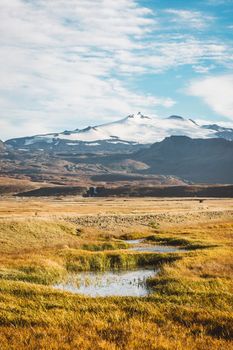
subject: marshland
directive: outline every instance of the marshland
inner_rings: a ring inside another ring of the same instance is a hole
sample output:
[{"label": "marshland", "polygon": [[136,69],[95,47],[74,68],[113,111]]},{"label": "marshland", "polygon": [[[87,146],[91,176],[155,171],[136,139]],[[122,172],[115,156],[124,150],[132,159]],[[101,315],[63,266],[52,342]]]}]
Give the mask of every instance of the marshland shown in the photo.
[{"label": "marshland", "polygon": [[202,201],[190,199],[120,198],[89,198],[69,197],[47,199],[1,198],[0,203],[0,344],[1,349],[85,349],[159,349],[163,350],[172,349],[204,350],[233,349],[233,199],[206,199]]}]

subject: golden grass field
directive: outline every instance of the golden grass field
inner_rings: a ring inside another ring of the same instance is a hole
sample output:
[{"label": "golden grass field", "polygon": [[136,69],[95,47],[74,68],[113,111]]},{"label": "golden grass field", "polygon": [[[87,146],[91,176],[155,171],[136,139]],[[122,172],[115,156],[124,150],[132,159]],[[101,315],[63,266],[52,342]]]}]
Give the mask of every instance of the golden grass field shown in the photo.
[{"label": "golden grass field", "polygon": [[[93,199],[76,197],[61,199],[19,199],[10,197],[0,199],[0,349],[35,350],[86,349],[169,350],[202,350],[233,349],[233,199],[207,199],[202,203],[195,199],[165,199],[147,198],[133,199],[123,198]],[[160,267],[160,273],[148,281],[154,292],[146,297],[117,297],[93,298],[61,291],[54,289],[52,285],[66,276],[69,271],[96,270],[141,266],[150,264]],[[144,253],[127,251],[127,245],[120,241],[120,237],[136,238],[149,237],[153,243],[183,246],[187,248],[186,253]]]}]

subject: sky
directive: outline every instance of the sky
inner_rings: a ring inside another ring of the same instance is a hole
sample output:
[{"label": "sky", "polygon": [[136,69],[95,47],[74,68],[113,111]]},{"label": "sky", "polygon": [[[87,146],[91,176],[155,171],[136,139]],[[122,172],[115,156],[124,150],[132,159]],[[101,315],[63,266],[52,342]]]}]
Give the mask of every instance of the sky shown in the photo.
[{"label": "sky", "polygon": [[160,0],[0,0],[0,139],[4,140],[15,137],[68,130],[114,121],[139,111],[155,118],[164,118],[174,114],[194,119],[202,123],[217,123],[233,126],[233,0]]}]

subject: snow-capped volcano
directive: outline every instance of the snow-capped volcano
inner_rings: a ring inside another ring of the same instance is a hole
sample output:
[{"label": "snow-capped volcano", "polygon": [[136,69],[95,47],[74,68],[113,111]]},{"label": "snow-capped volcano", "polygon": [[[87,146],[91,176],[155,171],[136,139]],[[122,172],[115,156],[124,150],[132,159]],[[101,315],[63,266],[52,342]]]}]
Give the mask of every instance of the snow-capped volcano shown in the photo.
[{"label": "snow-capped volcano", "polygon": [[233,130],[226,129],[228,134],[224,134],[224,128],[221,128],[221,132],[211,126],[201,126],[191,119],[186,119],[182,117],[174,115],[167,118],[154,118],[146,116],[139,112],[137,114],[133,114],[117,121],[86,128],[81,130],[77,129],[73,131],[66,131],[59,133],[46,134],[9,140],[6,143],[14,147],[29,148],[33,147],[44,148],[51,148],[64,146],[71,147],[89,147],[90,152],[95,147],[100,146],[105,148],[115,145],[125,145],[126,147],[134,145],[142,145],[151,144],[162,140],[166,137],[173,136],[187,136],[193,138],[207,138],[220,137],[233,139]]},{"label": "snow-capped volcano", "polygon": [[149,144],[163,139],[168,136],[175,135],[182,135],[199,138],[211,137],[214,131],[202,128],[191,120],[176,116],[172,116],[165,119],[156,119],[145,116],[138,112],[139,113],[130,115],[125,118],[118,121],[87,128],[82,130],[77,130],[68,134],[67,132],[56,135],[54,137],[65,140],[91,142],[101,140],[122,140],[144,144]]}]

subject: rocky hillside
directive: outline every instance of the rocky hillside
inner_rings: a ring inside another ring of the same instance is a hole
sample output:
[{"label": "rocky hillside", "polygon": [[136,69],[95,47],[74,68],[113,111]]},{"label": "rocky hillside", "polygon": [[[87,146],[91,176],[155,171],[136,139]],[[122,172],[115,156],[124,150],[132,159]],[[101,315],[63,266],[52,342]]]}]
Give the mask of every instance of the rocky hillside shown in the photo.
[{"label": "rocky hillside", "polygon": [[160,142],[153,144],[149,149],[140,151],[135,154],[134,158],[144,163],[150,167],[143,172],[148,173],[179,176],[180,178],[196,182],[211,183],[233,183],[233,142],[222,139],[193,139],[183,136],[172,136]]}]

